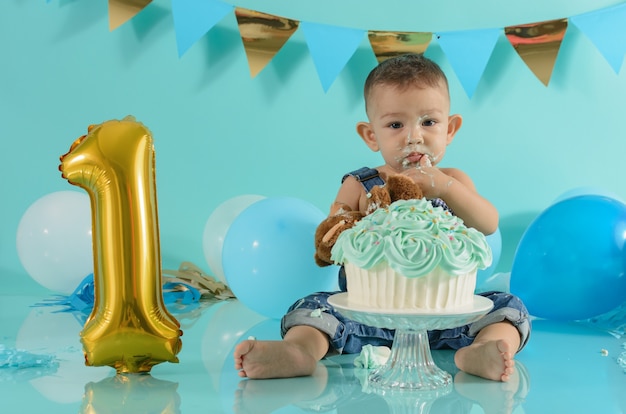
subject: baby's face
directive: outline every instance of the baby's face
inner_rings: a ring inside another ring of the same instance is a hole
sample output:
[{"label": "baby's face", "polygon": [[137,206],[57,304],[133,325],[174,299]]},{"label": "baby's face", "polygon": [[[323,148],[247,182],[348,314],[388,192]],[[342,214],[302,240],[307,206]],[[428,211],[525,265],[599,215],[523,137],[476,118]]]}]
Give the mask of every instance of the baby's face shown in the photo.
[{"label": "baby's face", "polygon": [[375,86],[371,91],[368,101],[368,116],[380,151],[387,165],[397,172],[413,167],[436,165],[442,158],[445,153],[445,149],[454,136],[448,133],[448,125],[450,105],[448,91],[444,84],[437,87],[418,87],[412,86],[405,89],[383,84]]}]

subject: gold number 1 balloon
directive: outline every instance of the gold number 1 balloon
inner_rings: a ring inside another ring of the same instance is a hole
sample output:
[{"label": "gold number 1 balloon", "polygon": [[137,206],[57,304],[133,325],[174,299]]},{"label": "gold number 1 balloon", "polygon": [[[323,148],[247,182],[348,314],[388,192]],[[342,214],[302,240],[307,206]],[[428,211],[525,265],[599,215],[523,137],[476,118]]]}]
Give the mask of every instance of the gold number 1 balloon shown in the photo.
[{"label": "gold number 1 balloon", "polygon": [[77,139],[71,146],[69,152],[61,157],[60,172],[69,182],[86,190],[91,200],[92,231],[94,258],[94,308],[80,333],[87,366],[112,366],[120,373],[149,372],[154,365],[163,362],[178,362],[176,355],[182,347],[180,325],[164,306],[161,281],[161,264],[155,181],[155,156],[152,137],[148,129],[130,117],[120,120],[112,120],[88,128],[88,134]]}]

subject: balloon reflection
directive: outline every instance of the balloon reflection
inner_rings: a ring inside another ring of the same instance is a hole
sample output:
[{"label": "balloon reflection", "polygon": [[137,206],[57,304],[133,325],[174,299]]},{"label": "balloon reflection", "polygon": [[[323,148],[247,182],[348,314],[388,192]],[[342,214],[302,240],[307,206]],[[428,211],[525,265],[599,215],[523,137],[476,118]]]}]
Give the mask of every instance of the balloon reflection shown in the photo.
[{"label": "balloon reflection", "polygon": [[43,310],[39,308],[31,311],[21,325],[16,338],[16,348],[29,350],[34,353],[46,353],[54,355],[59,364],[54,376],[43,376],[30,380],[30,384],[41,394],[50,401],[62,403],[78,402],[82,398],[84,384],[89,381],[97,381],[111,374],[111,367],[98,367],[90,369],[86,369],[79,339],[81,327],[71,313],[55,313],[53,308]]}]

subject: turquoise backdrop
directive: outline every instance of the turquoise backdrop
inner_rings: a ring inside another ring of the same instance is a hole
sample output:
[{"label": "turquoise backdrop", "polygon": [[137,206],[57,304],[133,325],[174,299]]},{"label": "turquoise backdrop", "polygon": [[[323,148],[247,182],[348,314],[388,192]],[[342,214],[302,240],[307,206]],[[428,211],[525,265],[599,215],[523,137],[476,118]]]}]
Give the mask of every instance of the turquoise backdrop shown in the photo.
[{"label": "turquoise backdrop", "polygon": [[[210,272],[202,251],[202,233],[208,217],[219,204],[240,194],[299,197],[326,211],[333,200],[343,173],[365,165],[379,165],[379,155],[370,152],[355,133],[355,123],[365,118],[361,95],[362,82],[377,62],[366,38],[327,92],[323,91],[301,31],[297,31],[259,76],[252,79],[234,15],[228,15],[179,58],[169,0],[155,0],[132,20],[110,33],[106,0],[1,0],[0,9],[0,283],[7,285],[29,277],[18,259],[15,240],[18,224],[26,209],[40,197],[61,190],[83,191],[62,179],[58,170],[59,158],[90,125],[132,114],[152,130],[155,141],[161,248],[164,268],[177,268],[181,261],[192,261]],[[500,211],[503,248],[498,271],[510,271],[516,246],[529,223],[563,193],[579,186],[598,188],[625,199],[626,143],[623,125],[626,102],[626,69],[617,75],[585,35],[573,27],[567,30],[549,86],[544,86],[527,67],[504,36],[500,37],[472,100],[468,98],[435,38],[425,53],[439,63],[449,75],[453,111],[464,115],[464,124],[442,163],[468,171],[479,189]],[[492,0],[445,0],[434,2],[391,0],[227,1],[235,5],[299,20],[372,30],[411,31],[447,31],[499,27],[563,18],[622,3],[608,0],[570,0],[507,2]],[[21,285],[28,289],[42,288],[32,280]]]}]

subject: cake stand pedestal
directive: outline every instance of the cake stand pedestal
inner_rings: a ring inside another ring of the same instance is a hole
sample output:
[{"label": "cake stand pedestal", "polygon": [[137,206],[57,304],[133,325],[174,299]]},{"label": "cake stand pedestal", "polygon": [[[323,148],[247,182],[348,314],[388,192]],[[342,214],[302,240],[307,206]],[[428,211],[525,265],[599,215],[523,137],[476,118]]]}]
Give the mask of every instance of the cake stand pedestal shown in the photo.
[{"label": "cake stand pedestal", "polygon": [[432,358],[427,334],[427,330],[438,330],[457,327],[476,321],[486,314],[493,306],[492,301],[482,296],[474,296],[472,304],[462,308],[455,309],[453,313],[434,310],[429,312],[419,313],[413,311],[402,311],[375,309],[358,306],[348,302],[347,293],[340,293],[329,297],[328,302],[344,315],[358,322],[372,326],[396,330],[390,356],[386,364],[371,373],[368,380],[370,385],[380,391],[405,390],[437,390],[445,394],[444,388],[451,388],[452,378],[450,374],[437,367]]}]

